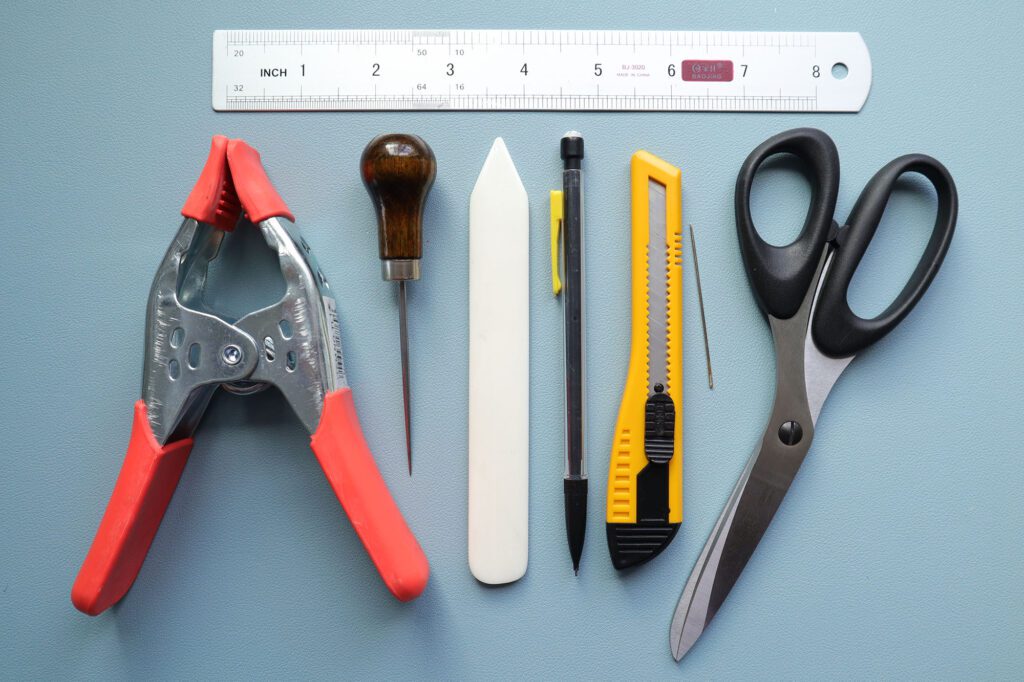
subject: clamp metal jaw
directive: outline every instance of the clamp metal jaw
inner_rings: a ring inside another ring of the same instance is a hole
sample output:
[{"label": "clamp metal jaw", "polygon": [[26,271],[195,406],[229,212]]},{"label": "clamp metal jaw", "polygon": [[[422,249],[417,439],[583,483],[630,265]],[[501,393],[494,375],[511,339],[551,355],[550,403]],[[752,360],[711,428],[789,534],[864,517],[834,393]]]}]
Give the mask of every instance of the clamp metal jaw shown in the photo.
[{"label": "clamp metal jaw", "polygon": [[346,385],[336,306],[327,281],[305,241],[290,224],[272,216],[257,225],[269,246],[277,252],[287,291],[279,302],[229,322],[206,308],[203,297],[209,262],[217,256],[225,231],[187,217],[159,268],[150,294],[142,394],[154,436],[160,444],[191,436],[218,385],[234,393],[249,394],[273,385],[279,389],[311,435],[318,429],[325,396]]},{"label": "clamp metal jaw", "polygon": [[[184,220],[158,268],[149,297],[141,400],[136,403],[134,424],[125,461],[97,534],[71,592],[76,608],[96,616],[125,595],[139,571],[193,446],[192,436],[218,386],[236,394],[251,394],[272,385],[278,388],[311,435],[311,445],[331,485],[391,593],[405,602],[423,591],[430,572],[426,558],[391,497],[361,433],[345,374],[335,300],[310,248],[292,223],[294,218],[267,178],[257,152],[243,141],[216,136],[202,174],[183,209]],[[232,321],[207,308],[203,297],[210,262],[216,258],[227,231],[233,230],[243,212],[277,254],[287,290],[278,302]]]}]

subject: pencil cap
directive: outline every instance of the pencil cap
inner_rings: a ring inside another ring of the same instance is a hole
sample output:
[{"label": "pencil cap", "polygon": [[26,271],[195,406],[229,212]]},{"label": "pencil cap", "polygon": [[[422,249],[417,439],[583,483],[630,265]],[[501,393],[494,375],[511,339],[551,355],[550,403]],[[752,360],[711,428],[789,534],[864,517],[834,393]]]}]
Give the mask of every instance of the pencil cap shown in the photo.
[{"label": "pencil cap", "polygon": [[[561,158],[569,163],[565,164],[567,168],[578,167],[579,160],[582,160],[584,156],[584,141],[580,133],[573,131],[569,131],[561,138],[560,149]],[[572,160],[576,160],[576,164],[571,163]]]}]

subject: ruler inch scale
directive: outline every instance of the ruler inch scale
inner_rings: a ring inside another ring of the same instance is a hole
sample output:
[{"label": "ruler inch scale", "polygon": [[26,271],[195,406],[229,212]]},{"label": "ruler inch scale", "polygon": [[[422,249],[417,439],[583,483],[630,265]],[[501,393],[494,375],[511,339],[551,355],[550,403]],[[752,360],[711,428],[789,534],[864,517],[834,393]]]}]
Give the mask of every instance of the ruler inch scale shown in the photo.
[{"label": "ruler inch scale", "polygon": [[601,30],[436,30],[215,30],[213,37],[212,105],[216,111],[443,111],[447,110],[542,111],[642,111],[855,112],[861,109],[871,88],[871,58],[860,33],[838,32],[633,31]]}]

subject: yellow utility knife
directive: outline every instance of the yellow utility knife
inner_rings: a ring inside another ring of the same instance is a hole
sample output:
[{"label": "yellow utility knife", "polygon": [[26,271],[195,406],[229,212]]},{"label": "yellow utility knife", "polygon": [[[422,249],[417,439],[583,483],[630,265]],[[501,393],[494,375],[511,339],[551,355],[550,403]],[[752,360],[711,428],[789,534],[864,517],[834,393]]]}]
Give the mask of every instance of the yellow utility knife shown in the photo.
[{"label": "yellow utility knife", "polygon": [[609,469],[606,522],[608,544],[613,564],[618,570],[643,563],[658,555],[673,539],[682,521],[682,395],[681,170],[645,151],[637,151],[631,159],[632,232],[632,328],[629,370],[617,419]]}]

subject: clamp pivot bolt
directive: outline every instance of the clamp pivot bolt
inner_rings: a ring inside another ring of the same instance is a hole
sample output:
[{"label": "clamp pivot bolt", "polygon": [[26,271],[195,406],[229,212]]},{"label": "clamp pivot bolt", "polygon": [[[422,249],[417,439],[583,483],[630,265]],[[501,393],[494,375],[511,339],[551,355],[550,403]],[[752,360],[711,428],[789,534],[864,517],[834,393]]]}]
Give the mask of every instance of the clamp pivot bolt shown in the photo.
[{"label": "clamp pivot bolt", "polygon": [[242,350],[236,345],[232,344],[224,347],[222,354],[224,361],[229,365],[236,365],[242,360]]}]

